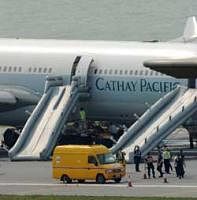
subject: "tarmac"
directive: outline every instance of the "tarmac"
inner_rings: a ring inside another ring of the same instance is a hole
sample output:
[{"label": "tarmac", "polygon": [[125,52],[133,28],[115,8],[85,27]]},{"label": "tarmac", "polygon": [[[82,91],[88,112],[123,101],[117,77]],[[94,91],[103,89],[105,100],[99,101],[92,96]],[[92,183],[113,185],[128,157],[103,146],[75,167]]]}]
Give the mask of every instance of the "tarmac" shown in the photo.
[{"label": "tarmac", "polygon": [[12,162],[7,158],[0,158],[0,194],[30,195],[74,195],[97,196],[129,196],[142,197],[146,196],[151,197],[155,196],[166,197],[197,197],[197,160],[186,160],[186,173],[184,179],[178,179],[175,175],[174,170],[167,178],[168,183],[164,183],[164,178],[158,178],[158,173],[156,173],[157,177],[154,179],[144,179],[144,166],[142,163],[140,167],[142,171],[140,172],[134,172],[134,165],[131,164],[127,165],[127,173],[131,173],[131,183],[132,187],[128,187],[128,180],[126,176],[121,182],[122,183],[117,184],[112,181],[107,182],[106,184],[100,185],[93,182],[86,182],[82,184],[75,182],[71,184],[64,184],[59,181],[52,178],[52,169],[50,161],[36,161],[32,162],[28,161],[24,162]]},{"label": "tarmac", "polygon": [[[186,171],[184,179],[178,179],[175,175],[175,171],[168,175],[167,178],[168,183],[164,183],[164,178],[158,178],[158,174],[156,170],[156,179],[144,179],[144,164],[140,164],[141,172],[135,172],[133,164],[127,164],[127,176],[122,179],[121,183],[117,184],[112,181],[108,181],[106,184],[100,185],[92,181],[86,181],[83,185],[76,182],[69,184],[64,184],[59,181],[52,178],[52,170],[51,161],[38,161],[11,162],[7,156],[7,151],[1,148],[0,149],[0,194],[29,195],[74,195],[81,196],[79,195],[88,196],[118,196],[151,197],[155,196],[166,197],[197,197],[197,153],[196,149],[192,150],[184,150],[186,161]],[[170,142],[174,139],[176,140],[172,144],[177,146],[181,145],[181,147],[187,148],[188,145],[188,135],[184,129],[179,129],[175,133],[170,136],[170,140],[167,140],[167,145],[170,146]],[[131,182],[132,187],[128,187],[128,174],[131,174]],[[183,140],[187,142],[183,144]]]}]

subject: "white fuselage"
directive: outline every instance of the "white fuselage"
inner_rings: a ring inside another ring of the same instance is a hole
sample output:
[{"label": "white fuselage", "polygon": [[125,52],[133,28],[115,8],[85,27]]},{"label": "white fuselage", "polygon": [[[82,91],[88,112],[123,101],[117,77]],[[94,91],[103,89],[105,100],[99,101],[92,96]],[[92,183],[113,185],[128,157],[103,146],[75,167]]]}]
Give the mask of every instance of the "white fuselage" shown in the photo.
[{"label": "white fuselage", "polygon": [[[143,62],[147,60],[154,59],[169,58],[173,59],[182,58],[192,58],[197,57],[197,45],[189,43],[170,43],[128,42],[87,41],[38,40],[5,39],[0,39],[0,85],[21,86],[32,90],[41,96],[43,92],[44,88],[45,79],[47,75],[63,75],[66,84],[70,84],[72,66],[76,56],[80,56],[87,55],[92,57],[94,61],[90,68],[88,76],[88,83],[91,88],[91,97],[89,101],[82,103],[87,112],[88,117],[92,119],[121,120],[125,120],[132,121],[134,113],[141,115],[147,108],[146,104],[150,105],[166,93],[174,89],[180,83],[186,85],[187,81],[173,78],[148,69],[143,66]],[[0,119],[1,123],[9,124],[10,119],[17,124],[23,123],[29,117],[23,112],[28,108],[20,108],[20,109],[7,112],[0,112]],[[18,114],[20,110],[21,115]]]}]

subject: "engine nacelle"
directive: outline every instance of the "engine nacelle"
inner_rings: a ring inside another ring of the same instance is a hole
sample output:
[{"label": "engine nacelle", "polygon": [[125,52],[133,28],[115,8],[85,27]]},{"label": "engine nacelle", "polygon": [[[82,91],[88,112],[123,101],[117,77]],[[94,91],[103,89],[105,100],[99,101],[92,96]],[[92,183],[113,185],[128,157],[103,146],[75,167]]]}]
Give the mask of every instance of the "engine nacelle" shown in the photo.
[{"label": "engine nacelle", "polygon": [[6,129],[6,130],[3,135],[3,142],[7,147],[9,149],[15,144],[20,134],[19,135],[19,131],[16,130],[18,129],[13,128],[10,128]]}]

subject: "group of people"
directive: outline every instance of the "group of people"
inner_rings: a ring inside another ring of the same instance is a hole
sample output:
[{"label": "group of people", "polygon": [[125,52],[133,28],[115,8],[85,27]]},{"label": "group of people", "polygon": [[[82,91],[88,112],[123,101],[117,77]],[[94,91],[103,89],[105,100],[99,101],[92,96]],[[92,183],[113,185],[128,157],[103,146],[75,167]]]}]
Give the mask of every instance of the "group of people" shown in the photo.
[{"label": "group of people", "polygon": [[[173,169],[171,162],[172,157],[171,153],[167,147],[165,146],[163,150],[163,152],[161,148],[158,148],[158,153],[157,158],[155,161],[153,157],[149,152],[147,155],[144,160],[145,162],[145,170],[147,167],[148,173],[148,178],[150,178],[151,176],[151,170],[152,172],[152,176],[154,179],[155,177],[155,168],[154,163],[156,162],[157,164],[157,170],[159,173],[159,177],[163,177],[164,173],[166,174],[170,174]],[[176,176],[181,179],[182,178],[184,178],[185,170],[184,172],[185,162],[184,156],[182,150],[180,150],[180,152],[176,154],[176,155],[174,158],[174,167],[176,172]],[[139,146],[135,146],[134,151],[134,158],[135,168],[136,172],[140,172],[139,166],[141,161],[141,152]],[[164,172],[163,169],[163,164],[164,166]]]},{"label": "group of people", "polygon": [[[157,170],[159,173],[159,177],[163,177],[163,174],[170,174],[170,170],[171,172],[173,169],[171,162],[172,157],[171,153],[167,147],[166,145],[163,150],[163,152],[161,148],[158,148],[158,154],[157,159],[158,160],[154,160],[153,156],[149,153],[147,155],[144,160],[145,162],[146,167],[148,171],[148,178],[150,178],[151,176],[151,170],[152,172],[152,176],[154,179],[155,177],[155,169],[154,162],[156,161],[157,163]],[[184,168],[185,163],[184,158],[183,152],[181,149],[180,151],[174,158],[174,166],[176,173],[177,177],[181,178],[179,179],[183,178],[185,173]],[[140,168],[139,168],[141,160],[141,153],[140,149],[138,145],[136,145],[134,149],[134,158],[135,168],[136,172],[140,172]],[[86,130],[87,129],[86,120],[86,114],[83,108],[81,107],[79,112],[80,116],[81,126],[82,130]],[[163,164],[164,166],[164,172],[163,169]]]}]

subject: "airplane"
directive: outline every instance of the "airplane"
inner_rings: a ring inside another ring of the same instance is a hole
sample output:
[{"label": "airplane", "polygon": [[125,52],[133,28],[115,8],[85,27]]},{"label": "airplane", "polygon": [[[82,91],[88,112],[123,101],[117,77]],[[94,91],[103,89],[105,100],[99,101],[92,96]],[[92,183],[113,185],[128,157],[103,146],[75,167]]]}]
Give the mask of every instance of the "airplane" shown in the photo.
[{"label": "airplane", "polygon": [[[90,94],[91,98],[87,101],[81,102],[78,107],[83,106],[86,112],[88,119],[94,120],[121,121],[122,123],[129,122],[130,124],[136,121],[136,116],[142,115],[147,109],[151,105],[164,95],[169,92],[175,89],[179,84],[187,86],[188,79],[178,79],[147,68],[143,65],[145,61],[163,59],[171,60],[182,59],[193,59],[197,58],[197,48],[196,44],[197,32],[197,25],[195,17],[190,17],[187,21],[183,35],[179,38],[168,42],[146,41],[139,42],[121,41],[90,41],[72,40],[68,41],[60,40],[28,39],[0,39],[0,123],[9,126],[23,126],[32,111],[44,92],[45,81],[47,76],[51,76],[62,75],[65,85],[70,84],[73,69],[83,55],[92,57],[93,61],[88,72],[88,81],[90,88]],[[79,118],[79,114],[75,113],[72,120]]]}]

